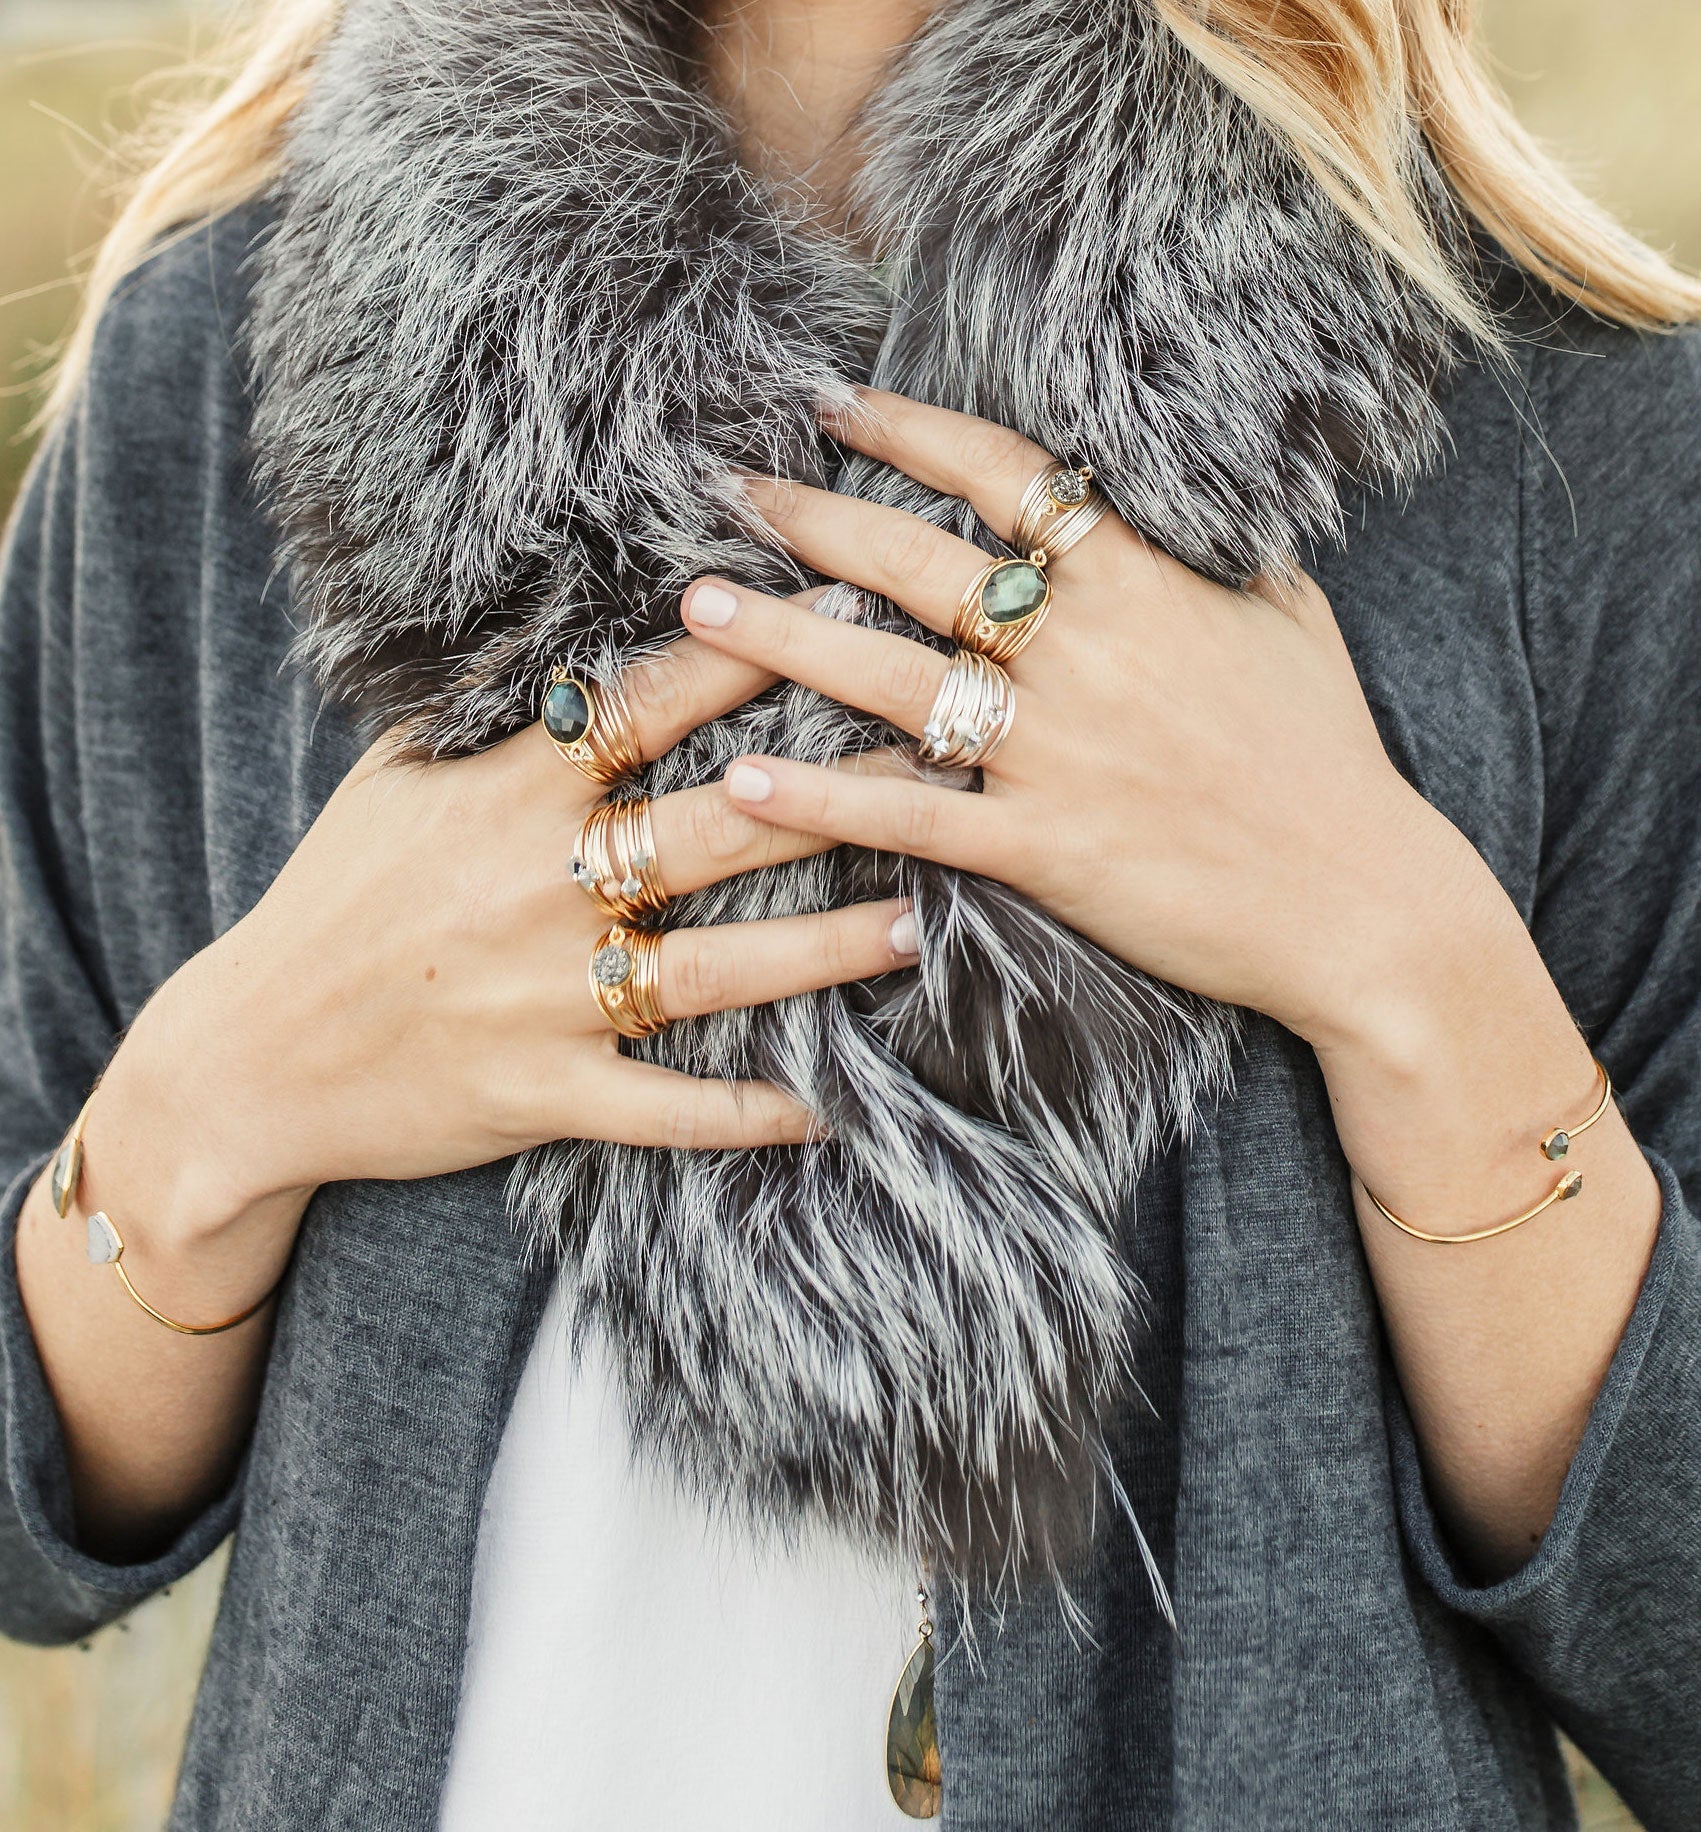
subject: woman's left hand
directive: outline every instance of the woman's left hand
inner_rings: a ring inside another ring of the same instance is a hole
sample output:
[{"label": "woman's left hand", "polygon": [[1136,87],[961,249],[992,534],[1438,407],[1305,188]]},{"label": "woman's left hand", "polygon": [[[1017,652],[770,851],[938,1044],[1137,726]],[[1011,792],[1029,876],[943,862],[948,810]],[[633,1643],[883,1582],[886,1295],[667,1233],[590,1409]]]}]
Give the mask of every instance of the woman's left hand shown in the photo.
[{"label": "woman's left hand", "polygon": [[[758,819],[870,848],[924,856],[1009,883],[1115,954],[1173,984],[1264,1012],[1307,1040],[1319,1059],[1384,1320],[1442,1514],[1468,1564],[1487,1579],[1514,1571],[1547,1528],[1570,1459],[1649,1262],[1661,1204],[1653,1173],[1616,1107],[1578,1145],[1592,1195],[1577,1210],[1454,1253],[1387,1225],[1366,1189],[1430,1230],[1456,1233],[1516,1214],[1546,1193],[1554,1168],[1533,1145],[1542,1128],[1586,1109],[1595,1075],[1588,1051],[1517,910],[1469,841],[1401,778],[1384,751],[1329,604],[1311,581],[1233,592],[1202,580],[1109,515],[1055,565],[1049,618],[1010,667],[1017,715],[976,796],[914,780],[751,756],[728,770],[727,792]],[[926,644],[842,622],[721,581],[697,581],[686,597],[686,622],[703,641],[921,734],[948,661]],[[909,514],[793,483],[749,481],[753,500],[788,546],[822,572],[883,593],[932,631],[950,632],[959,602],[990,556]],[[872,415],[833,425],[840,439],[972,504],[988,527],[1008,539],[1022,493],[1051,455],[997,425],[865,390]]]},{"label": "woman's left hand", "polygon": [[[1318,1045],[1365,1017],[1434,922],[1438,899],[1480,896],[1488,870],[1472,847],[1403,780],[1385,753],[1328,601],[1310,580],[1237,592],[1214,585],[1154,549],[1110,513],[1051,570],[1055,592],[1046,623],[1010,667],[1017,715],[976,796],[915,780],[750,756],[727,772],[728,793],[758,819],[879,850],[917,855],[1004,881],[1113,953],[1174,984],[1265,1012]],[[704,641],[920,735],[949,661],[924,643],[838,621],[724,580],[699,580],[685,596],[685,623]],[[993,556],[903,511],[779,480],[743,479],[754,504],[792,551],[823,573],[883,593],[929,629],[949,633],[960,599]],[[867,414],[832,422],[835,437],[969,503],[1001,538],[1009,539],[1024,488],[1053,458],[1023,437],[983,420],[866,389]]]}]

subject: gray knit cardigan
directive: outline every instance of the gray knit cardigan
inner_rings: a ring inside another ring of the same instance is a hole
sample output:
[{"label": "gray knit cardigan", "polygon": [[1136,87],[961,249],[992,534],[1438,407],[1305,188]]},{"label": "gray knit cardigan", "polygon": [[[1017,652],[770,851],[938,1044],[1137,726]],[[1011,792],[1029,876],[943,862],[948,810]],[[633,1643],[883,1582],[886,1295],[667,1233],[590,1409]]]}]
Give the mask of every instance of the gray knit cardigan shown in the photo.
[{"label": "gray knit cardigan", "polygon": [[[1231,1100],[1141,1183],[1138,1256],[1159,1303],[1148,1364],[1158,1412],[1124,1422],[1115,1451],[1176,1601],[1178,1633],[1161,1623],[1126,1530],[1107,1527],[1081,1594],[1093,1636],[1072,1636],[1045,1586],[940,1665],[947,1825],[965,1829],[1491,1832],[1575,1825],[1552,1725],[1584,1746],[1654,1832],[1701,1826],[1701,1235],[1691,1204],[1701,1168],[1701,341],[1641,338],[1577,320],[1520,345],[1515,373],[1467,369],[1445,400],[1452,454],[1408,499],[1355,502],[1347,547],[1314,556],[1394,759],[1480,849],[1527,919],[1657,1171],[1665,1200],[1653,1262],[1544,1540],[1518,1572],[1477,1584],[1440,1530],[1382,1333],[1316,1060],[1279,1026],[1249,1018]],[[59,1428],[18,1298],[9,1248],[19,1204],[121,1030],[155,986],[256,902],[357,751],[351,729],[286,662],[291,612],[251,483],[241,338],[252,218],[240,214],[154,258],[108,310],[83,400],[41,453],[12,526],[0,599],[0,1316],[0,1631],[42,1644],[89,1636],[194,1567],[234,1531],[235,1550],[173,1816],[177,1831],[425,1832],[433,1823],[454,1720],[481,1501],[511,1397],[548,1290],[502,1220],[502,1166],[419,1184],[329,1186],[312,1203],[282,1302],[258,1426],[234,1490],[148,1563],[109,1565],[79,1546]]]}]

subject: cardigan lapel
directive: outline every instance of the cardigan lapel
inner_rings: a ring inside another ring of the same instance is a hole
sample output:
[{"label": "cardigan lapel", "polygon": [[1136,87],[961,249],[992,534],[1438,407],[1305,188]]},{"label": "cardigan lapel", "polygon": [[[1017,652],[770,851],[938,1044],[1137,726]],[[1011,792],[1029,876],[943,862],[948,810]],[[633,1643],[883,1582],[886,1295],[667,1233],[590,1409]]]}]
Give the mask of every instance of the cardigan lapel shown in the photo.
[{"label": "cardigan lapel", "polygon": [[[178,1814],[194,1825],[271,1826],[300,1808],[303,1773],[319,1776],[315,1832],[415,1832],[434,1823],[456,1715],[483,1498],[508,1412],[550,1285],[548,1272],[528,1267],[503,1211],[501,1166],[422,1183],[329,1185],[311,1205],[282,1308],[212,1660],[244,1702],[239,1714],[203,1690],[193,1736],[219,1735],[219,1760],[191,1764]],[[293,1588],[281,1592],[264,1574],[289,1571]],[[326,1700],[359,1702],[328,1712]]]}]

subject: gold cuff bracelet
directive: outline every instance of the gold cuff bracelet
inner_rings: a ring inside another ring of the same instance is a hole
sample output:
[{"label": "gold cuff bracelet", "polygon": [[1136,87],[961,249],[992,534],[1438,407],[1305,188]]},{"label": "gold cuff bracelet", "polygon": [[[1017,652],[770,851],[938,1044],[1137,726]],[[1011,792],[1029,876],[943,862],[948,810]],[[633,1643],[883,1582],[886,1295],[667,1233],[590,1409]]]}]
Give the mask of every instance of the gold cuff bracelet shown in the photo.
[{"label": "gold cuff bracelet", "polygon": [[[1393,1213],[1367,1186],[1364,1193],[1383,1218],[1410,1236],[1430,1243],[1461,1244],[1487,1239],[1508,1232],[1560,1202],[1580,1194],[1583,1184],[1582,1171],[1573,1170],[1566,1172],[1544,1198],[1518,1216],[1484,1229],[1460,1234],[1434,1233],[1419,1229]],[[1551,1162],[1566,1157],[1571,1141],[1597,1123],[1611,1103],[1613,1091],[1610,1075],[1598,1058],[1594,1064],[1600,1079],[1600,1094],[1596,1105],[1586,1119],[1568,1128],[1552,1127],[1538,1142],[1538,1150]]]},{"label": "gold cuff bracelet", "polygon": [[[275,1296],[281,1280],[242,1313],[211,1325],[191,1325],[174,1320],[152,1306],[135,1288],[122,1262],[126,1243],[105,1211],[94,1211],[87,1219],[86,1250],[91,1265],[111,1264],[129,1297],[154,1320],[176,1333],[187,1336],[209,1336],[229,1331],[252,1318]],[[92,1093],[54,1159],[49,1176],[50,1195],[60,1219],[68,1218],[80,1188],[84,1166],[83,1133],[94,1097]]]}]

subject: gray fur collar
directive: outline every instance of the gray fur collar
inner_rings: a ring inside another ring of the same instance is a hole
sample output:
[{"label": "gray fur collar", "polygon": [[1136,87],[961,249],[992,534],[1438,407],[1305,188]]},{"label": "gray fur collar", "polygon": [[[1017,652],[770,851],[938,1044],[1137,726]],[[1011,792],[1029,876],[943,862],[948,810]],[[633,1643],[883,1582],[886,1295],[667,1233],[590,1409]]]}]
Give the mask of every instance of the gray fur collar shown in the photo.
[{"label": "gray fur collar", "polygon": [[[1439,441],[1432,386],[1448,360],[1442,328],[1267,135],[1133,0],[949,0],[900,62],[870,111],[860,205],[896,297],[848,250],[814,235],[738,165],[723,117],[692,81],[676,0],[350,0],[297,125],[255,307],[260,462],[304,614],[300,656],[371,722],[409,717],[422,751],[469,752],[535,717],[550,662],[602,670],[677,632],[677,594],[707,568],[790,591],[806,576],[741,530],[717,476],[731,462],[902,504],[996,547],[968,510],[819,437],[811,399],[853,377],[989,416],[1096,467],[1120,512],[1175,555],[1226,581],[1292,563],[1306,539],[1341,533],[1341,484],[1411,479]],[[672,1029],[648,1050],[696,1073],[773,1076],[828,1117],[831,1146],[737,1156],[559,1144],[523,1158],[510,1190],[534,1243],[575,1257],[578,1321],[608,1330],[637,1438],[703,1495],[783,1530],[811,1516],[970,1583],[1071,1566],[1107,1483],[1106,1423],[1134,1388],[1142,1297],[1129,1195],[1154,1148],[1186,1134],[1228,1087],[1235,1015],[1121,965],[996,884],[844,852],[714,889],[677,908],[682,923],[808,910],[899,886],[917,898],[925,963],[881,983]],[[703,731],[648,773],[653,791],[703,780],[747,747],[825,759],[869,740],[868,721],[789,689]],[[889,619],[892,608],[842,590],[842,614]]]}]

